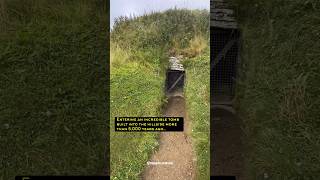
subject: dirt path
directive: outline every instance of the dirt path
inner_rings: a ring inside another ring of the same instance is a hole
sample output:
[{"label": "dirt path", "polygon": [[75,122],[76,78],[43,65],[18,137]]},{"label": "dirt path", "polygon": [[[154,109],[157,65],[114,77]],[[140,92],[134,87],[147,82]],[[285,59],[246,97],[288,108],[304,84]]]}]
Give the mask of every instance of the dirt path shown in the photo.
[{"label": "dirt path", "polygon": [[221,175],[236,176],[236,180],[244,180],[243,173],[242,175],[243,169],[244,161],[243,154],[243,144],[241,140],[242,136],[241,123],[240,119],[238,118],[232,113],[222,109],[214,109],[213,112],[213,116],[211,119],[212,126],[211,131],[211,145],[213,152],[213,157],[211,160],[211,169],[212,175]]},{"label": "dirt path", "polygon": [[160,145],[158,150],[151,158],[148,162],[167,162],[170,164],[156,164],[158,165],[151,164],[147,165],[142,179],[147,180],[191,180],[195,179],[195,174],[196,170],[195,167],[196,161],[191,141],[189,120],[188,119],[185,110],[185,101],[183,97],[176,96],[169,98],[167,106],[163,116],[184,116],[184,132],[164,132],[160,134]]}]

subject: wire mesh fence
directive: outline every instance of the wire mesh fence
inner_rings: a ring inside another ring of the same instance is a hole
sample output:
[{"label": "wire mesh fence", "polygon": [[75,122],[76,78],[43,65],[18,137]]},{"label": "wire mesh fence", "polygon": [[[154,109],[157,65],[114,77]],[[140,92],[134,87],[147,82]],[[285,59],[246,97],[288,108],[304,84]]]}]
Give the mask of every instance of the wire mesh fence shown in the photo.
[{"label": "wire mesh fence", "polygon": [[238,29],[234,28],[228,28],[231,26],[226,26],[226,28],[213,26],[217,24],[212,23],[210,31],[210,39],[211,54],[210,58],[211,62],[211,75],[210,79],[211,83],[211,97],[212,102],[217,103],[226,103],[230,102],[233,98],[235,93],[235,83],[237,72],[238,57],[239,47],[239,39],[240,33]]}]

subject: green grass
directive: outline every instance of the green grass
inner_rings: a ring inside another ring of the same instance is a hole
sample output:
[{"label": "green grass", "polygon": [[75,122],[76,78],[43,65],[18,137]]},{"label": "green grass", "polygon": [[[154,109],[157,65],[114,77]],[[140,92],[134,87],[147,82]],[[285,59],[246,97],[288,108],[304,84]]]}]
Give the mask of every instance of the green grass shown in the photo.
[{"label": "green grass", "polygon": [[[176,48],[188,48],[190,40],[199,34],[206,37],[209,37],[209,12],[206,10],[198,10],[176,9],[170,9],[163,12],[155,12],[137,17],[120,17],[116,19],[111,35],[111,40],[123,48],[146,49],[146,48],[153,49],[160,49],[167,53],[169,49]],[[174,47],[175,45],[179,47]]]},{"label": "green grass", "polygon": [[[164,97],[164,88],[165,72],[169,57],[172,51],[181,51],[189,48],[192,54],[198,54],[207,46],[203,44],[203,40],[208,37],[209,31],[209,12],[198,10],[194,11],[183,9],[171,9],[164,12],[156,12],[138,17],[121,17],[116,20],[111,35],[111,129],[111,161],[112,179],[137,179],[145,167],[147,161],[158,146],[158,133],[122,133],[114,132],[113,128],[114,116],[161,116],[160,111],[162,106],[165,102]],[[199,158],[201,174],[209,174],[204,167],[209,155],[204,153],[206,147],[208,152],[209,148],[205,141],[209,141],[205,133],[209,132],[207,124],[201,125],[207,127],[201,128],[199,123],[196,132],[198,133],[196,139],[200,158]],[[208,112],[202,111],[201,118],[208,114]],[[204,131],[201,136],[200,130]],[[207,63],[202,65],[208,67]],[[199,102],[203,99],[196,99]]]},{"label": "green grass", "polygon": [[244,124],[247,146],[247,169],[248,179],[261,179],[265,173],[271,179],[317,179],[320,175],[319,167],[320,163],[320,153],[319,94],[320,76],[319,72],[320,66],[319,62],[320,48],[319,35],[320,27],[319,23],[320,9],[319,2],[315,0],[303,1],[258,1],[236,0],[240,27],[242,32],[243,39],[241,75],[239,83],[238,104]]},{"label": "green grass", "polygon": [[[111,179],[138,179],[139,175],[145,166],[151,154],[158,144],[157,139],[158,133],[118,132],[114,132],[114,123],[115,117],[128,116],[138,117],[161,116],[160,112],[163,96],[163,75],[158,74],[157,67],[151,69],[140,63],[134,61],[119,65],[117,63],[117,67],[112,68],[111,75],[111,137],[111,175],[112,175]],[[115,50],[114,58],[123,57],[124,52],[120,50],[121,53]]]},{"label": "green grass", "polygon": [[185,63],[186,75],[186,80],[185,93],[187,105],[187,111],[192,123],[192,133],[191,133],[197,157],[197,179],[209,179],[210,175],[210,143],[209,139],[210,131],[210,72],[210,55],[208,48],[202,55],[201,55],[191,59],[187,59]]},{"label": "green grass", "polygon": [[0,157],[0,180],[13,179],[15,175],[31,174],[36,175],[97,175],[103,173],[105,164],[105,147],[108,127],[106,119],[108,107],[106,99],[108,83],[106,78],[108,25],[106,9],[101,8],[102,1],[38,1],[9,1],[3,0],[1,4],[0,39]]},{"label": "green grass", "polygon": [[134,48],[126,49],[120,47],[119,45],[112,41],[111,44],[111,65],[110,79],[111,95],[111,119],[110,124],[111,130],[110,134],[111,158],[111,179],[138,179],[152,153],[158,145],[157,137],[159,133],[147,132],[148,133],[132,132],[114,132],[114,125],[115,117],[128,116],[136,117],[161,116],[160,112],[163,101],[164,71],[160,71],[161,67],[161,61],[163,54],[156,49],[146,49],[148,50]]}]

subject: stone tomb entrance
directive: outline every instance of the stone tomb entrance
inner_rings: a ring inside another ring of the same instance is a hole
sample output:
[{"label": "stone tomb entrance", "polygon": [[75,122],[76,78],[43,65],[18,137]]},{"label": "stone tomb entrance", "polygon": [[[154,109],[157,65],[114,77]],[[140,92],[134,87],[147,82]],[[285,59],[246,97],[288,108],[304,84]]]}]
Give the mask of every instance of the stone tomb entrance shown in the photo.
[{"label": "stone tomb entrance", "polygon": [[178,95],[183,96],[183,90],[185,82],[185,71],[182,64],[181,64],[179,59],[175,57],[170,57],[169,62],[169,66],[167,70],[166,79],[165,91],[167,96]]}]

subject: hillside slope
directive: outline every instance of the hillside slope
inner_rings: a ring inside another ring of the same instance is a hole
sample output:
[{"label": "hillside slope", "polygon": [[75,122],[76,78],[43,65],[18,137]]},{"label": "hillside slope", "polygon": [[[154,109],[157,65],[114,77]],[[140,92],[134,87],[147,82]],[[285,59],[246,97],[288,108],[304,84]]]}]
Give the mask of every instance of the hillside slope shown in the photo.
[{"label": "hillside slope", "polygon": [[247,156],[247,173],[250,179],[260,179],[264,176],[268,179],[299,179],[303,178],[316,179],[320,176],[319,166],[320,162],[320,134],[319,111],[320,101],[319,97],[320,89],[320,65],[319,61],[320,51],[320,26],[319,22],[320,10],[320,4],[318,0],[298,1],[275,0],[265,1],[234,0],[235,5],[242,35],[243,42],[242,53],[242,66],[240,70],[239,90],[237,94],[239,102],[238,106],[242,116],[248,149]]},{"label": "hillside slope", "polygon": [[106,120],[108,109],[107,95],[108,91],[107,70],[107,62],[108,20],[106,7],[103,6],[103,0],[84,1],[72,0],[68,1],[60,0],[53,1],[49,0],[36,1],[22,0],[0,0],[0,7],[0,180],[13,179],[17,175],[102,175],[106,165],[106,146],[108,127]]},{"label": "hillside slope", "polygon": [[[121,17],[115,20],[115,24],[111,33],[111,129],[112,129],[115,116],[161,116],[162,105],[166,103],[164,95],[164,83],[167,65],[169,56],[173,56],[181,54],[192,56],[198,56],[204,49],[205,45],[208,40],[208,20],[209,14],[207,11],[179,9],[171,9],[164,12],[156,12],[137,17]],[[119,133],[111,131],[111,159],[112,179],[138,179],[152,154],[158,148],[158,133]]]}]

